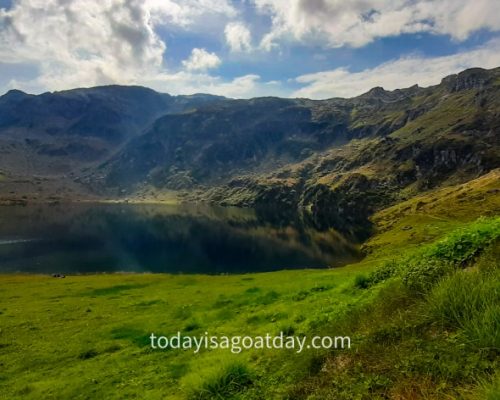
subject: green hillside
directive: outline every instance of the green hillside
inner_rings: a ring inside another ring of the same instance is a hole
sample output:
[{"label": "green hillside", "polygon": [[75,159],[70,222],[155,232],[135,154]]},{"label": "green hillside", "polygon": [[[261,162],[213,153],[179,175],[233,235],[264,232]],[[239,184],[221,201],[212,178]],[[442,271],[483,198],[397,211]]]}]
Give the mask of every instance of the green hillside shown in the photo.
[{"label": "green hillside", "polygon": [[[499,299],[499,256],[500,222],[497,217],[500,204],[496,192],[499,185],[499,170],[490,174],[465,184],[434,191],[376,213],[373,218],[375,234],[365,245],[368,255],[362,262],[331,270],[307,270],[225,276],[126,274],[72,276],[62,279],[40,276],[8,275],[1,276],[0,391],[8,399],[70,398],[227,399],[285,398],[290,399],[449,399],[498,399]],[[180,350],[151,350],[149,340],[150,333],[173,334],[179,330],[187,334],[254,335],[284,332],[288,335],[351,335],[352,349],[305,351],[299,354],[282,350],[246,350],[236,355],[226,350],[202,351],[198,354]]]}]

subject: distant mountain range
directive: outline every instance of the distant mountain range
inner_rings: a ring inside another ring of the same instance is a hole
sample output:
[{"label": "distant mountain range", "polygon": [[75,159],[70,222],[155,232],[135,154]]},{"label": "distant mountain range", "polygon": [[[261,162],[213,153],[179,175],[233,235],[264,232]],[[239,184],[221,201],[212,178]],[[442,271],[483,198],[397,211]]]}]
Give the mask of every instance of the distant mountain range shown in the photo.
[{"label": "distant mountain range", "polygon": [[3,157],[0,161],[0,168],[9,173],[30,175],[53,174],[77,172],[79,168],[101,162],[108,159],[134,138],[144,133],[157,118],[172,113],[182,113],[207,103],[222,99],[221,97],[200,94],[191,96],[172,96],[141,87],[106,86],[87,89],[80,89],[37,95],[30,95],[17,90],[12,90],[0,98],[0,140]]},{"label": "distant mountain range", "polygon": [[3,199],[102,198],[154,199],[158,194],[173,191],[188,200],[200,200],[237,205],[273,204],[307,208],[316,214],[325,209],[334,220],[363,218],[375,208],[409,197],[420,191],[450,183],[464,182],[500,166],[500,68],[489,70],[475,68],[444,78],[439,85],[426,88],[415,86],[406,89],[387,91],[379,87],[352,99],[336,98],[318,101],[302,99],[261,98],[238,100],[208,95],[172,96],[141,87],[109,86],[32,95],[14,89],[0,98],[0,194]]}]

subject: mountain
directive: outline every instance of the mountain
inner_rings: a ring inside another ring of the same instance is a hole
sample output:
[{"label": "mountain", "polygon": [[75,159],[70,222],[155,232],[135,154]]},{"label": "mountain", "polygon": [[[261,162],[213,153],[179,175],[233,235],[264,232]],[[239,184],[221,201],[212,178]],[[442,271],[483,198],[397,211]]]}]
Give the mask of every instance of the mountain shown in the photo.
[{"label": "mountain", "polygon": [[141,87],[106,86],[86,89],[78,89],[52,93],[45,93],[38,96],[30,95],[17,90],[12,90],[0,98],[0,150],[2,154],[0,161],[0,169],[11,173],[29,176],[34,175],[51,175],[70,172],[82,167],[105,160],[117,151],[127,142],[140,134],[159,117],[169,113],[180,113],[208,102],[220,100],[220,97],[204,95],[186,96],[172,96]]},{"label": "mountain", "polygon": [[500,165],[500,70],[472,69],[444,78],[439,85],[427,88],[414,87],[392,91],[376,88],[356,98],[315,101],[304,99],[259,98],[248,100],[227,100],[206,105],[188,113],[164,116],[158,119],[148,132],[134,139],[122,150],[101,166],[99,172],[88,176],[88,183],[102,182],[100,191],[116,189],[116,193],[138,194],[161,189],[184,190],[187,198],[240,206],[283,205],[310,209],[320,222],[355,223],[365,219],[376,209],[438,186],[463,182],[481,175]]},{"label": "mountain", "polygon": [[[440,186],[464,182],[484,174],[500,165],[500,68],[489,70],[475,68],[444,78],[440,84],[425,89],[417,86],[390,91],[377,87],[362,95],[351,99],[336,98],[317,101],[302,99],[261,98],[237,100],[204,95],[174,97],[143,88],[114,86],[44,94],[37,97],[13,90],[0,98],[0,150],[3,154],[0,168],[3,172],[3,194],[15,175],[42,176],[39,187],[47,187],[43,180],[47,175],[70,170],[65,184],[72,185],[72,196],[90,195],[109,198],[148,199],[166,191],[173,191],[186,200],[204,201],[242,206],[271,205],[308,209],[319,223],[350,224],[363,221],[378,208],[409,198],[422,191]],[[62,180],[52,179],[52,192]],[[14,191],[20,195],[19,184]]]}]

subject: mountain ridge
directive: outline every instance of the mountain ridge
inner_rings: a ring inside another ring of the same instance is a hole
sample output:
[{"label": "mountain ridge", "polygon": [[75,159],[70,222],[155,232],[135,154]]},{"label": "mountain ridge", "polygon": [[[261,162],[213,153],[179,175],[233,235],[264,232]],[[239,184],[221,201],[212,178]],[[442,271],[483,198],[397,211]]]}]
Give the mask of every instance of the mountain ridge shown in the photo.
[{"label": "mountain ridge", "polygon": [[[499,166],[500,94],[500,68],[488,70],[474,68],[444,78],[436,85],[424,88],[417,85],[389,91],[378,86],[352,99],[335,98],[319,100],[266,97],[247,99],[231,99],[208,95],[172,96],[141,87],[109,86],[48,93],[36,96],[13,90],[0,98],[0,150],[4,156],[0,164],[1,175],[0,192],[4,198],[25,196],[29,198],[81,198],[159,201],[166,192],[173,192],[183,201],[206,201],[225,205],[248,206],[270,205],[309,210],[320,221],[331,221],[336,224],[365,220],[377,209],[408,198],[416,193],[444,185],[460,183],[477,177]],[[36,175],[40,181],[23,187],[14,183],[22,178],[28,181]],[[16,168],[17,159],[28,159],[32,167]]]}]

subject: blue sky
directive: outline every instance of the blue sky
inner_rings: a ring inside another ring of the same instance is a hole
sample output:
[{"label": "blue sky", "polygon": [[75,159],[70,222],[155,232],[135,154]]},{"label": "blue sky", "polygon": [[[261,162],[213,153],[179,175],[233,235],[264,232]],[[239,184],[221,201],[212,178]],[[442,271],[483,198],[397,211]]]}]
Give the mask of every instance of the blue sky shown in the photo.
[{"label": "blue sky", "polygon": [[500,66],[500,2],[495,0],[327,0],[67,0],[0,0],[0,93],[15,88],[34,93],[107,84],[138,84],[174,94],[204,92],[243,98],[266,95],[319,98],[356,96],[376,86],[392,89],[418,84],[426,86],[438,83],[442,77],[475,66],[489,68]]}]

